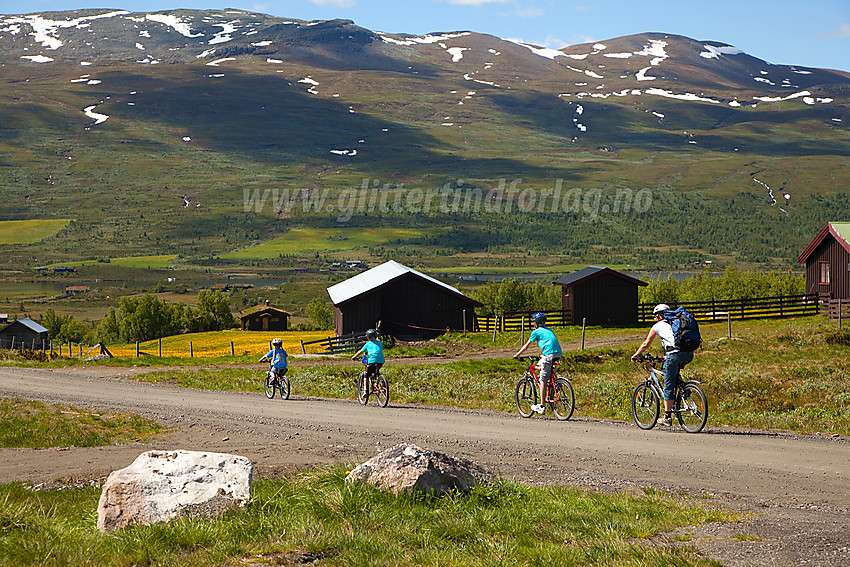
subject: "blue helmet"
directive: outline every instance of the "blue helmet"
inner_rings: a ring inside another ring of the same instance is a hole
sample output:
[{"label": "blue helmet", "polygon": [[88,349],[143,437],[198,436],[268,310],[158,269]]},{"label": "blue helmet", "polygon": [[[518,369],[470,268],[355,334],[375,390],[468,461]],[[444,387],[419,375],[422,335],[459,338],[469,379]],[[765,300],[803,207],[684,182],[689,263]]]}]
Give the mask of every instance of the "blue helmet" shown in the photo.
[{"label": "blue helmet", "polygon": [[542,312],[536,312],[531,315],[531,320],[538,323],[542,324],[546,322],[547,318],[546,314]]}]

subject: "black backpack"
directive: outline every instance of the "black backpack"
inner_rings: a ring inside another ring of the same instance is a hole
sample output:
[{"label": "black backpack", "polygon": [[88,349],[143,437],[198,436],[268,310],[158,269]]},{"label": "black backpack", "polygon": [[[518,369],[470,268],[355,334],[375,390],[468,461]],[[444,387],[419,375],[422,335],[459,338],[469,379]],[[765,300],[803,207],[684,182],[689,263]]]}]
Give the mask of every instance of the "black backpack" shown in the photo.
[{"label": "black backpack", "polygon": [[698,325],[692,314],[682,307],[667,310],[662,313],[663,319],[671,325],[674,337],[674,345],[676,349],[686,352],[693,352],[701,345],[701,337]]}]

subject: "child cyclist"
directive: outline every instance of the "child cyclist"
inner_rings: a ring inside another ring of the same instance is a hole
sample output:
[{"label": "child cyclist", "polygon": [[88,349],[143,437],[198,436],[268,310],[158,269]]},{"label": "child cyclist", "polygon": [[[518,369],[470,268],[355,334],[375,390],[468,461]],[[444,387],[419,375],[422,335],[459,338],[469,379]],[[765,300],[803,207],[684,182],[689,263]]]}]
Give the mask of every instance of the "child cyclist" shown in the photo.
[{"label": "child cyclist", "polygon": [[377,375],[379,369],[381,368],[385,361],[382,344],[379,339],[379,335],[377,329],[367,329],[366,334],[367,342],[357,352],[352,358],[352,361],[365,354],[364,361],[366,364],[366,370],[367,378],[371,378]]},{"label": "child cyclist", "polygon": [[543,401],[543,394],[546,390],[545,385],[550,375],[555,361],[560,360],[562,356],[562,350],[560,344],[555,335],[545,324],[547,316],[541,312],[536,312],[530,316],[536,328],[530,335],[528,340],[513,357],[518,359],[526,349],[534,342],[540,347],[542,355],[538,363],[539,370],[539,384],[541,396],[541,403],[533,405],[531,409],[539,414],[543,414],[546,410]]},{"label": "child cyclist", "polygon": [[286,374],[288,363],[287,365],[288,356],[287,352],[282,347],[282,339],[276,337],[272,342],[272,349],[259,360],[259,362],[263,362],[269,360],[271,361],[271,369],[278,378]]}]

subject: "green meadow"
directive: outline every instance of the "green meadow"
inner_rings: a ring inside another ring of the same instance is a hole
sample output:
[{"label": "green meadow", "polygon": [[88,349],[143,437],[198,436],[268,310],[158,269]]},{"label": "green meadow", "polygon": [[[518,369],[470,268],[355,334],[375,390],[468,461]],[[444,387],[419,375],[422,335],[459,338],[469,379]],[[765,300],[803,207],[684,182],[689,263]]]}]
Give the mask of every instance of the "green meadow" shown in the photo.
[{"label": "green meadow", "polygon": [[395,241],[421,237],[433,231],[401,228],[339,228],[335,229],[295,228],[283,235],[258,245],[220,255],[222,259],[242,260],[251,259],[268,259],[308,252],[322,252],[351,250],[359,247],[385,245]]},{"label": "green meadow", "polygon": [[34,219],[30,220],[12,220],[0,221],[0,245],[34,244],[58,233],[70,223],[72,219]]}]

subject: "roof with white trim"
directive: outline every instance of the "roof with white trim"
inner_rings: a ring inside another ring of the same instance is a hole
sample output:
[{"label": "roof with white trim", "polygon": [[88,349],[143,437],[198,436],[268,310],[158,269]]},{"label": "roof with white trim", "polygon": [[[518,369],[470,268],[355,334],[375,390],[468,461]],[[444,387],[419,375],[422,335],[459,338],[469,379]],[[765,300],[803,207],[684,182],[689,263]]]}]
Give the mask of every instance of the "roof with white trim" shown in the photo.
[{"label": "roof with white trim", "polygon": [[328,288],[327,291],[334,305],[338,305],[356,297],[364,294],[391,281],[409,274],[416,276],[441,287],[462,297],[467,297],[457,289],[436,279],[391,260]]}]

